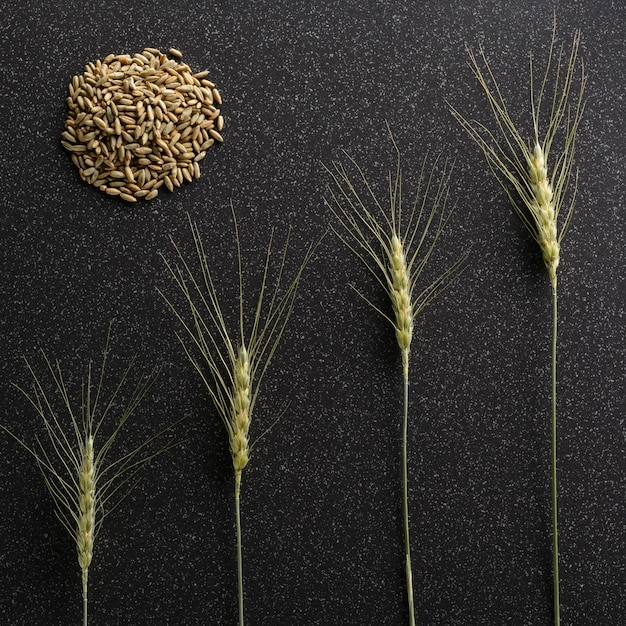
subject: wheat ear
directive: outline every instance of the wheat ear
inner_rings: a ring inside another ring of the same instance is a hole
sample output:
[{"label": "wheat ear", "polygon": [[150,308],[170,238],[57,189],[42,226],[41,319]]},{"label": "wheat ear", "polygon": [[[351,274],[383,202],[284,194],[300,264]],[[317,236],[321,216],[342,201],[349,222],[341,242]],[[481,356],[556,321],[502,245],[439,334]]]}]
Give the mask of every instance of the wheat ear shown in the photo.
[{"label": "wheat ear", "polygon": [[237,356],[233,366],[233,399],[230,419],[231,425],[229,436],[231,453],[237,484],[241,484],[241,475],[249,460],[250,448],[248,435],[251,422],[250,408],[251,404],[250,360],[246,349],[243,345],[239,347]]},{"label": "wheat ear", "polygon": [[93,436],[88,436],[80,452],[82,458],[79,473],[79,514],[76,531],[76,541],[79,565],[82,571],[83,597],[87,598],[88,578],[88,571],[92,560],[95,528],[96,524],[96,487],[94,461]]},{"label": "wheat ear", "polygon": [[[557,53],[555,49],[556,30],[554,30],[545,71],[538,92],[535,91],[532,55],[530,59],[530,85],[531,127],[527,141],[525,132],[520,132],[512,119],[501,91],[483,49],[479,51],[480,59],[469,49],[470,66],[486,96],[497,127],[492,131],[479,122],[468,120],[455,107],[449,106],[453,115],[482,151],[493,173],[506,192],[514,209],[540,247],[552,286],[556,286],[561,244],[570,222],[574,205],[577,177],[573,175],[576,136],[584,110],[584,92],[587,79],[581,60],[578,92],[572,100],[571,95],[575,85],[581,32],[575,33],[569,54],[566,54],[562,45]],[[562,221],[560,216],[566,203],[568,187],[572,177],[575,184]],[[554,142],[560,139],[562,144],[550,170],[548,163],[556,149]],[[553,77],[552,95],[547,94]],[[547,98],[549,111],[543,114]],[[544,125],[546,130],[541,135],[540,130]]]},{"label": "wheat ear", "polygon": [[399,238],[394,232],[390,242],[390,248],[388,253],[391,282],[389,286],[389,292],[395,317],[396,338],[402,354],[404,367],[408,367],[408,357],[410,350],[414,327],[413,320],[414,316],[411,298],[411,290],[412,284],[403,247]]},{"label": "wheat ear", "polygon": [[[393,326],[402,357],[404,390],[404,406],[402,432],[402,493],[406,582],[410,626],[415,625],[415,613],[409,529],[408,496],[408,436],[409,362],[415,317],[458,276],[467,257],[467,252],[431,283],[424,287],[418,287],[419,279],[431,256],[451,213],[448,203],[451,169],[445,162],[438,174],[438,161],[429,169],[427,156],[423,161],[416,193],[407,215],[403,214],[401,154],[390,131],[390,135],[396,154],[396,171],[389,174],[388,183],[389,189],[388,204],[379,200],[361,167],[352,158],[347,157],[354,174],[338,163],[326,169],[333,183],[329,188],[326,203],[338,224],[332,228],[342,242],[364,263],[387,293],[391,301],[393,317],[373,305]],[[372,303],[362,292],[357,291],[367,302]]]},{"label": "wheat ear", "polygon": [[[587,79],[581,59],[577,95],[571,98],[575,88],[581,32],[575,32],[569,54],[565,54],[563,46],[555,54],[556,24],[555,20],[548,60],[539,91],[535,93],[532,55],[530,61],[530,97],[532,129],[527,142],[525,133],[519,131],[512,120],[500,89],[482,48],[480,52],[483,66],[469,49],[470,67],[486,95],[496,126],[495,131],[489,131],[483,124],[467,119],[453,107],[450,107],[453,115],[483,152],[490,168],[507,194],[514,209],[539,245],[552,287],[551,445],[553,589],[554,625],[560,625],[559,557],[557,488],[556,354],[557,342],[557,271],[560,261],[561,242],[570,223],[576,194],[577,176],[572,175],[576,138],[584,110],[584,93]],[[565,202],[569,183],[573,177],[574,187],[566,214],[559,227],[560,214]],[[551,170],[548,165],[551,155],[557,151],[553,143],[560,138],[561,144]],[[549,113],[542,115],[542,106],[548,98]],[[553,77],[552,96],[548,96],[550,77]],[[545,125],[545,132],[540,135],[540,128]]]},{"label": "wheat ear", "polygon": [[[24,395],[43,423],[49,445],[36,436],[37,446],[31,446],[5,426],[0,426],[34,457],[55,504],[56,515],[75,542],[82,581],[83,611],[83,626],[88,624],[88,576],[93,556],[94,544],[104,519],[117,507],[132,488],[127,485],[142,467],[157,455],[176,444],[169,443],[155,451],[149,452],[147,447],[170,428],[166,429],[151,437],[138,447],[110,462],[105,463],[107,455],[122,429],[156,380],[157,371],[141,376],[125,404],[121,398],[134,362],[128,366],[106,403],[103,398],[104,381],[111,331],[109,327],[101,369],[96,382],[93,377],[92,362],[87,369],[87,378],[83,380],[79,412],[75,410],[59,362],[52,363],[42,350],[41,354],[53,383],[51,392],[26,359],[25,363],[34,383],[29,390],[15,385]],[[101,436],[101,428],[110,414],[116,412],[120,414],[109,437]],[[100,446],[96,447],[97,440],[103,441]]]},{"label": "wheat ear", "polygon": [[245,309],[240,236],[234,209],[231,204],[237,252],[239,294],[238,303],[239,320],[235,332],[229,331],[198,227],[188,216],[191,233],[195,249],[195,264],[187,260],[178,246],[171,240],[178,260],[173,263],[163,257],[167,269],[183,296],[183,303],[180,307],[160,291],[162,297],[183,328],[183,332],[178,337],[188,358],[201,379],[227,430],[235,480],[235,507],[237,544],[239,625],[244,625],[242,548],[241,541],[240,496],[243,469],[247,466],[254,443],[250,444],[249,431],[260,385],[292,313],[301,277],[319,242],[309,247],[301,264],[290,282],[285,280],[284,272],[289,243],[288,234],[272,288],[270,284],[270,268],[272,264],[274,232],[270,237],[265,257],[260,290],[257,299],[250,331],[245,333]]}]

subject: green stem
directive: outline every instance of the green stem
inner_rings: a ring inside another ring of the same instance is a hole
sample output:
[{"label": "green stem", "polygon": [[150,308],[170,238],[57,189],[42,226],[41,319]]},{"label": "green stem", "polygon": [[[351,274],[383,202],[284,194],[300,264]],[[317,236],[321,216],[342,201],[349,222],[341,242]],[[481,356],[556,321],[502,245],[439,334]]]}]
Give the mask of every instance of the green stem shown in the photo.
[{"label": "green stem", "polygon": [[408,352],[403,352],[402,358],[403,362],[404,392],[403,436],[402,443],[402,468],[403,490],[403,508],[405,551],[406,578],[409,615],[409,622],[410,626],[415,626],[415,616],[413,592],[411,559],[410,550],[409,520],[408,501],[408,470],[407,466],[408,430],[408,413],[409,379]]},{"label": "green stem", "polygon": [[238,599],[239,621],[239,626],[244,626],[244,612],[243,589],[243,575],[242,552],[241,522],[240,513],[240,500],[241,478],[241,471],[235,472],[235,501],[236,523],[237,545],[238,588]]},{"label": "green stem", "polygon": [[553,558],[553,587],[554,609],[554,618],[555,626],[560,626],[559,574],[558,520],[557,491],[557,427],[556,398],[557,376],[556,369],[557,365],[556,361],[557,347],[557,290],[556,281],[555,279],[552,286],[553,306],[553,326],[552,349],[552,397],[551,460],[552,502]]},{"label": "green stem", "polygon": [[88,595],[87,591],[88,577],[88,569],[82,569],[82,578],[83,600],[83,626],[88,626]]}]

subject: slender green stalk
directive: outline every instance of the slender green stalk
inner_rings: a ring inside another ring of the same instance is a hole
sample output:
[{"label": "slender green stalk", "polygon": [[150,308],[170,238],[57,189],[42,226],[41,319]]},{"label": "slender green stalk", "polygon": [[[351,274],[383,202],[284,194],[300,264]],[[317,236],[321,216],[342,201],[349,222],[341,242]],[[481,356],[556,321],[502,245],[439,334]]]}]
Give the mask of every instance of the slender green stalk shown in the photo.
[{"label": "slender green stalk", "polygon": [[235,478],[235,501],[236,523],[237,558],[238,584],[238,599],[239,625],[244,626],[244,607],[243,584],[243,571],[242,548],[241,518],[240,515],[240,499],[241,473]]},{"label": "slender green stalk", "polygon": [[83,626],[88,626],[88,605],[87,592],[85,589],[83,592]]},{"label": "slender green stalk", "polygon": [[404,352],[402,356],[403,364],[404,394],[404,409],[403,422],[402,445],[402,469],[403,491],[403,508],[406,566],[407,593],[409,614],[409,622],[410,626],[415,626],[415,614],[412,575],[409,520],[408,497],[408,418],[409,392],[409,376],[408,353]]},{"label": "slender green stalk", "polygon": [[554,618],[555,626],[560,626],[559,569],[558,515],[557,488],[557,416],[556,409],[557,375],[557,287],[555,282],[552,287],[553,313],[552,346],[552,370],[551,374],[552,392],[551,406],[552,410],[551,429],[551,472],[552,494],[552,515],[553,537],[553,588]]}]

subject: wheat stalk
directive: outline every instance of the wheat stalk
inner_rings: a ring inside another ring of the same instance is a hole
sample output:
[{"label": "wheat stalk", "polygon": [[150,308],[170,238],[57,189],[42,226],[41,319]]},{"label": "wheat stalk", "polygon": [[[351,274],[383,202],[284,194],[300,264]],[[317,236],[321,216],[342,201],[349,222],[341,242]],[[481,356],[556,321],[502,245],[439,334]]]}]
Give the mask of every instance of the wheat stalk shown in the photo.
[{"label": "wheat stalk", "polygon": [[[535,89],[532,55],[530,59],[530,84],[531,130],[528,141],[525,133],[519,130],[513,121],[501,91],[484,52],[480,48],[480,60],[469,50],[470,66],[485,94],[496,124],[495,132],[480,123],[468,120],[454,107],[450,107],[453,115],[482,151],[490,168],[505,191],[514,209],[540,248],[544,263],[547,268],[552,290],[551,446],[553,589],[554,620],[556,625],[560,624],[558,522],[557,489],[556,366],[557,331],[557,270],[559,266],[561,243],[571,220],[577,188],[577,176],[573,172],[576,137],[584,110],[584,93],[587,77],[581,60],[577,95],[575,90],[580,42],[580,31],[574,34],[570,52],[566,54],[563,45],[555,54],[556,18],[547,63],[538,93]],[[574,178],[574,187],[564,218],[561,218],[570,182]],[[546,115],[541,113],[547,99],[549,109]],[[540,135],[540,126],[546,130]]]},{"label": "wheat stalk", "polygon": [[[86,380],[82,382],[79,412],[75,410],[59,361],[51,362],[43,350],[41,355],[53,383],[51,392],[26,358],[25,363],[34,383],[30,389],[14,385],[27,399],[43,423],[47,441],[37,436],[35,446],[29,445],[5,426],[0,426],[34,457],[54,502],[56,515],[75,542],[82,581],[83,609],[83,626],[87,625],[88,574],[92,561],[94,545],[104,519],[122,502],[132,487],[120,492],[145,464],[174,444],[168,444],[155,452],[140,455],[147,446],[169,429],[159,432],[131,451],[108,463],[107,456],[118,435],[156,380],[157,371],[141,376],[130,395],[130,399],[120,407],[121,397],[135,360],[131,361],[106,402],[103,397],[103,386],[108,356],[111,328],[109,328],[100,372],[94,383],[92,362],[88,364]],[[106,438],[101,432],[101,428],[113,412],[121,412],[112,433]]]},{"label": "wheat stalk", "polygon": [[238,301],[238,324],[234,334],[228,328],[212,272],[197,225],[188,217],[195,250],[195,264],[187,260],[179,247],[170,239],[176,253],[177,261],[173,263],[163,257],[167,269],[183,296],[183,306],[178,306],[164,294],[160,293],[184,330],[178,337],[188,358],[201,379],[219,414],[227,431],[235,479],[235,505],[237,536],[239,623],[244,625],[240,498],[242,474],[248,463],[254,443],[250,444],[249,431],[261,383],[279,343],[293,310],[297,291],[302,275],[318,244],[311,244],[292,281],[286,281],[284,273],[290,237],[288,233],[274,281],[274,286],[270,288],[270,270],[273,259],[273,230],[267,247],[260,286],[251,327],[246,334],[244,319],[246,308],[243,285],[243,273],[239,230],[234,210],[231,204],[237,252],[239,296]]},{"label": "wheat stalk", "polygon": [[409,360],[416,316],[459,275],[467,256],[467,252],[430,284],[420,288],[419,281],[453,209],[449,207],[449,185],[452,168],[444,163],[438,174],[438,160],[428,169],[428,155],[423,160],[416,192],[407,215],[403,214],[401,154],[390,130],[389,132],[396,155],[396,169],[388,177],[389,194],[387,203],[378,199],[362,168],[350,157],[346,155],[354,174],[337,162],[327,169],[333,184],[329,187],[326,203],[339,225],[332,228],[339,238],[367,267],[391,299],[392,316],[380,310],[359,290],[361,296],[390,322],[394,329],[402,359],[404,388],[402,463],[402,477],[405,562],[409,623],[415,625],[415,614],[409,532],[407,451],[408,445]]}]

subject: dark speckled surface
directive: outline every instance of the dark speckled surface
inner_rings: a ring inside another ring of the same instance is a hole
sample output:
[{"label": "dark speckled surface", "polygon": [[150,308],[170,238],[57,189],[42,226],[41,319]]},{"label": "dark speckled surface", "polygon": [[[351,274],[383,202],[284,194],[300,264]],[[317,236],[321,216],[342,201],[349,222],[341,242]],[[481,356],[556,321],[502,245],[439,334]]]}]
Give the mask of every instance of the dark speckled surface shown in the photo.
[{"label": "dark speckled surface", "polygon": [[[111,378],[137,353],[139,369],[163,368],[159,385],[142,406],[128,434],[132,442],[186,414],[177,431],[184,445],[151,464],[129,499],[104,522],[90,573],[91,624],[223,625],[236,623],[236,582],[231,469],[223,427],[174,337],[177,327],[155,289],[173,290],[158,253],[171,254],[168,236],[189,247],[185,211],[198,221],[228,297],[235,268],[229,200],[239,216],[245,262],[258,265],[272,225],[280,238],[293,225],[293,262],[330,221],[322,202],[326,180],[321,165],[348,151],[383,183],[392,156],[383,121],[388,120],[405,155],[406,170],[417,169],[426,148],[457,158],[451,193],[459,208],[433,260],[440,269],[472,243],[471,259],[461,280],[420,317],[414,351],[410,435],[410,498],[416,602],[420,625],[548,625],[552,624],[548,447],[550,291],[538,250],[519,224],[477,153],[447,112],[445,99],[486,120],[484,103],[466,64],[465,44],[485,46],[515,107],[525,103],[528,52],[546,53],[555,8],[562,38],[582,27],[582,49],[589,75],[587,111],[578,136],[580,180],[576,214],[563,248],[560,284],[559,431],[562,625],[626,625],[626,355],[624,305],[626,218],[624,210],[626,10],[619,1],[335,2],[136,2],[64,0],[50,4],[26,0],[4,6],[0,38],[0,199],[0,323],[3,351],[0,363],[0,421],[24,437],[34,437],[38,422],[12,383],[28,384],[22,354],[37,362],[38,347],[60,360],[74,382],[89,358],[99,359],[110,319],[116,318]],[[347,286],[354,281],[385,308],[384,296],[347,250],[329,235],[307,272],[292,320],[257,406],[253,431],[259,435],[289,398],[288,414],[258,446],[246,472],[242,506],[247,624],[258,626],[406,624],[400,498],[400,366],[391,328]],[[86,63],[111,53],[138,52],[146,46],[179,48],[193,69],[209,69],[224,98],[225,142],[202,161],[202,180],[132,208],[83,184],[60,144],[68,82]],[[35,464],[8,436],[0,438],[0,624],[79,624],[80,576],[72,543],[57,520]]]}]

